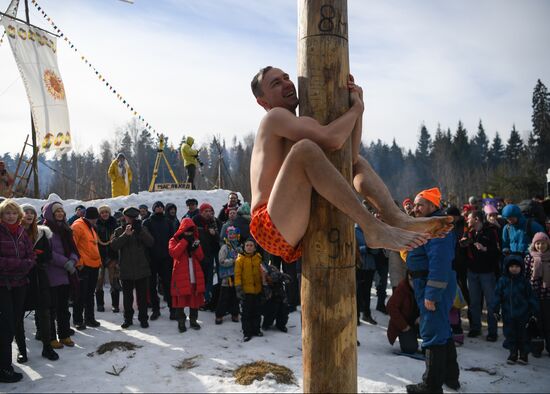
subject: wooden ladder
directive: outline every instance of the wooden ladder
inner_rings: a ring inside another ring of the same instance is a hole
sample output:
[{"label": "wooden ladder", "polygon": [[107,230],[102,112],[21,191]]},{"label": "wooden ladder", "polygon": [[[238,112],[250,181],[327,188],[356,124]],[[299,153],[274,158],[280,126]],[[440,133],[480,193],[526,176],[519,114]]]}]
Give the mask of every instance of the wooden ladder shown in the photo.
[{"label": "wooden ladder", "polygon": [[[26,159],[24,155],[27,147],[30,147],[32,152],[33,146],[29,141],[29,135],[27,135],[23,148],[19,157],[17,165],[14,176],[14,181],[8,190],[8,196],[15,197],[21,197],[25,196],[27,191],[29,182],[31,177],[33,173],[33,166],[32,153],[29,159]],[[20,173],[20,169],[22,170]]]}]

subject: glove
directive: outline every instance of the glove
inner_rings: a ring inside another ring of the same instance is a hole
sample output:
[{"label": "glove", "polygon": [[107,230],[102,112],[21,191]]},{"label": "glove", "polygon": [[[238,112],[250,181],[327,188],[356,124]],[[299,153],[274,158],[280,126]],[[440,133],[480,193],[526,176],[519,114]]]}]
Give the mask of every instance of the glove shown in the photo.
[{"label": "glove", "polygon": [[182,232],[176,236],[176,238],[179,242],[180,241],[185,238],[185,234]]},{"label": "glove", "polygon": [[200,240],[196,239],[198,240],[196,240],[192,243],[191,250],[195,250],[199,247],[200,243]]},{"label": "glove", "polygon": [[70,274],[74,274],[76,271],[75,264],[76,264],[74,260],[70,259],[64,265],[64,269]]},{"label": "glove", "polygon": [[493,314],[496,320],[499,321],[501,320],[501,316],[500,313],[496,313],[496,312]]},{"label": "glove", "polygon": [[137,220],[132,225],[132,229],[133,229],[135,234],[138,235],[141,231],[142,225],[141,221]]},{"label": "glove", "polygon": [[236,295],[239,300],[244,300],[245,296],[245,294],[242,288],[242,286],[236,286],[235,291],[236,289]]}]

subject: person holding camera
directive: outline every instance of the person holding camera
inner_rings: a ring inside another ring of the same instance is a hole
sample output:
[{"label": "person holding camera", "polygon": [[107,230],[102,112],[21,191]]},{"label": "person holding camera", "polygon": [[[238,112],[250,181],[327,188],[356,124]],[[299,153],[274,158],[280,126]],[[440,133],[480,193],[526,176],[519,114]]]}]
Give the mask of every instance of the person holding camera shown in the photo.
[{"label": "person holding camera", "polygon": [[134,299],[133,293],[135,288],[137,297],[138,315],[138,319],[142,328],[148,328],[147,299],[147,294],[149,278],[151,274],[147,253],[148,248],[152,247],[154,243],[154,239],[146,227],[142,227],[142,222],[138,219],[139,211],[136,207],[127,207],[123,212],[125,224],[119,227],[115,230],[114,237],[111,242],[111,248],[119,253],[120,278],[122,283],[124,314],[124,321],[121,327],[125,329],[132,326],[134,311],[132,306]]},{"label": "person holding camera", "polygon": [[179,228],[174,235],[169,241],[169,251],[170,255],[173,259],[173,270],[171,280],[170,292],[172,299],[172,307],[175,309],[178,322],[178,328],[181,333],[187,331],[186,324],[186,315],[184,311],[184,307],[189,307],[190,327],[195,330],[199,330],[201,328],[197,321],[198,317],[198,310],[204,302],[205,283],[203,271],[200,264],[204,257],[204,255],[199,236],[198,230],[194,222],[189,218],[184,218],[181,223]]},{"label": "person holding camera", "polygon": [[193,137],[188,136],[184,144],[182,144],[181,151],[181,155],[184,162],[184,166],[187,172],[187,178],[186,182],[191,183],[193,191],[196,189],[194,182],[196,169],[197,165],[200,165],[202,167],[203,164],[198,157],[199,153],[199,150],[193,149],[194,139]]},{"label": "person holding camera", "polygon": [[13,177],[9,174],[5,167],[5,163],[2,161],[0,161],[0,196],[9,197],[8,192],[10,188],[14,181]]}]

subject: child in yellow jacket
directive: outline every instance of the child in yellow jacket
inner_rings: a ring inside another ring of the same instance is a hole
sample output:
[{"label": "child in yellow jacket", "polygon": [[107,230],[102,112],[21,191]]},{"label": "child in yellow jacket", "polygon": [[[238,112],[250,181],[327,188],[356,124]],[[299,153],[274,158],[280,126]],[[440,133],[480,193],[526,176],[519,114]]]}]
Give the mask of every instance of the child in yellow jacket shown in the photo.
[{"label": "child in yellow jacket", "polygon": [[242,326],[244,337],[243,341],[247,342],[254,336],[264,336],[260,329],[261,315],[261,302],[262,284],[261,255],[256,252],[256,245],[254,239],[248,238],[244,245],[244,253],[238,255],[235,264],[235,285],[237,296],[241,300],[242,316]]}]

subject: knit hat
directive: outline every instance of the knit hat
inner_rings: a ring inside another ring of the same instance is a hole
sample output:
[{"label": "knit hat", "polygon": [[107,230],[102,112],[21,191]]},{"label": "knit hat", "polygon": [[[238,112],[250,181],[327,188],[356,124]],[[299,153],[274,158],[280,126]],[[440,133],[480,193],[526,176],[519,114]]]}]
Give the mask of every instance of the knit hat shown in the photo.
[{"label": "knit hat", "polygon": [[35,208],[32,205],[28,204],[23,204],[22,203],[21,208],[25,213],[28,209],[29,210],[33,211],[34,215],[37,216],[37,212]]},{"label": "knit hat", "polygon": [[417,194],[416,198],[421,197],[432,203],[437,207],[440,207],[441,198],[441,194],[440,189],[436,187],[434,188],[424,190]]},{"label": "knit hat", "polygon": [[[53,215],[58,209],[63,209],[63,207],[61,203],[59,202],[54,202],[50,204],[50,209]],[[45,210],[46,206],[42,209]]]},{"label": "knit hat", "polygon": [[85,211],[86,207],[83,205],[77,205],[75,209],[75,212],[79,210],[84,209]]},{"label": "knit hat", "polygon": [[451,206],[447,208],[445,214],[451,216],[460,216],[461,214],[459,210],[456,206]]},{"label": "knit hat", "polygon": [[85,218],[88,219],[98,219],[99,217],[99,212],[97,208],[92,206],[93,207],[88,207],[86,210]]},{"label": "knit hat", "polygon": [[99,214],[100,212],[100,214],[105,211],[107,211],[110,215],[111,213],[111,208],[109,206],[105,205],[98,207]]},{"label": "knit hat", "polygon": [[231,235],[233,235],[240,236],[240,232],[239,228],[233,226],[229,226],[226,230],[225,238],[229,239]]},{"label": "knit hat", "polygon": [[196,199],[192,198],[188,199],[187,199],[185,203],[186,203],[186,206],[189,206],[191,204],[198,205],[198,201]]},{"label": "knit hat", "polygon": [[137,218],[140,214],[139,210],[137,208],[133,207],[128,207],[124,209],[123,214],[125,216],[132,218]]},{"label": "knit hat", "polygon": [[148,207],[148,206],[144,204],[142,204],[137,208],[142,209],[146,209],[147,211]]},{"label": "knit hat", "polygon": [[497,209],[491,204],[486,204],[483,209],[484,213],[487,215],[498,213]]},{"label": "knit hat", "polygon": [[164,204],[160,201],[156,201],[153,205],[152,208],[153,212],[157,207],[162,207],[163,209],[165,208]]},{"label": "knit hat", "polygon": [[250,206],[248,202],[244,202],[238,209],[238,214],[243,215],[250,215]]},{"label": "knit hat", "polygon": [[204,203],[200,205],[199,210],[201,214],[204,210],[208,209],[212,209],[213,211],[213,209],[212,205],[211,205],[207,203]]},{"label": "knit hat", "polygon": [[402,205],[404,209],[407,204],[411,204],[412,206],[413,202],[410,198],[407,198],[403,200]]},{"label": "knit hat", "polygon": [[[544,241],[550,244],[550,238],[546,233],[542,232],[537,232],[533,237],[532,242],[533,244],[538,241]],[[22,207],[23,209],[23,206]]]}]

